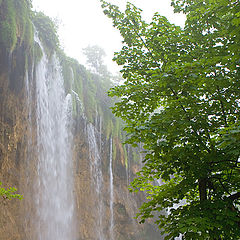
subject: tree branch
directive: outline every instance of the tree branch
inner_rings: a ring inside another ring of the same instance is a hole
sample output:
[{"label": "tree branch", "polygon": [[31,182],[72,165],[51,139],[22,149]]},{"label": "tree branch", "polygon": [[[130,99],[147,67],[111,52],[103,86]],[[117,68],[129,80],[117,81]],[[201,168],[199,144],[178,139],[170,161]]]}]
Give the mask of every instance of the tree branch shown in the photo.
[{"label": "tree branch", "polygon": [[[227,119],[225,109],[223,103],[222,99],[221,101],[221,95],[219,100],[222,112],[222,113],[224,120],[225,126],[228,127]],[[218,86],[217,85],[217,90],[220,96],[220,91]]]},{"label": "tree branch", "polygon": [[234,194],[230,196],[229,195],[229,199],[233,201],[239,199],[240,197],[240,192],[238,192]]},{"label": "tree branch", "polygon": [[198,180],[199,192],[200,200],[201,202],[207,200],[207,179],[203,178],[202,178]]}]

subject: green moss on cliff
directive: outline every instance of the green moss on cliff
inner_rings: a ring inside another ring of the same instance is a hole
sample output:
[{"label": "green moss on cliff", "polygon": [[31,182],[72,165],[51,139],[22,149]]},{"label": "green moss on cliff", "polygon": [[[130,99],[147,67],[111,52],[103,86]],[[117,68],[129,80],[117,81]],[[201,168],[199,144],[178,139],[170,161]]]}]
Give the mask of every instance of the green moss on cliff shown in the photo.
[{"label": "green moss on cliff", "polygon": [[34,45],[34,61],[35,63],[39,62],[43,55],[43,53],[41,49],[41,48],[38,43],[35,42]]},{"label": "green moss on cliff", "polygon": [[64,78],[64,82],[65,88],[67,93],[71,93],[73,101],[73,109],[74,115],[79,114],[79,108],[83,108],[79,105],[83,104],[84,108],[84,112],[88,120],[93,123],[96,118],[97,117],[101,116],[103,125],[103,130],[105,135],[109,138],[112,131],[113,124],[112,123],[113,115],[110,109],[110,102],[106,93],[110,86],[108,82],[100,76],[96,74],[93,74],[87,70],[75,60],[66,56],[62,51],[58,51],[59,56],[62,67],[62,73]]},{"label": "green moss on cliff", "polygon": [[39,36],[40,39],[43,44],[48,55],[50,55],[54,52],[58,51],[59,49],[59,40],[57,32],[57,28],[52,19],[41,12],[33,12],[32,16],[32,20],[38,32]]},{"label": "green moss on cliff", "polygon": [[3,1],[3,3],[1,5],[1,10],[0,14],[1,16],[0,26],[0,30],[1,34],[0,41],[1,46],[5,48],[9,51],[12,51],[14,48],[17,42],[17,36],[16,32],[17,28],[16,21],[16,10],[14,7],[14,2],[10,0],[11,1]]},{"label": "green moss on cliff", "polygon": [[62,66],[62,72],[64,79],[64,85],[66,92],[67,93],[71,93],[73,83],[74,79],[73,71],[72,66],[73,65],[77,64],[77,62],[76,60],[71,58],[67,56],[66,55],[63,50],[60,49],[58,52],[58,54],[61,66]]},{"label": "green moss on cliff", "polygon": [[17,42],[21,45],[24,41],[25,47],[30,47],[33,41],[32,25],[30,20],[31,10],[30,11],[31,3],[27,0],[2,0],[0,3],[1,4],[0,13],[0,33],[1,31],[0,40],[0,44],[1,48],[5,48],[7,52],[12,52],[16,46]]},{"label": "green moss on cliff", "polygon": [[30,1],[23,1],[15,0],[15,8],[17,11],[16,10],[17,29],[17,33],[21,33],[19,34],[23,36],[20,39],[20,45],[24,41],[27,46],[32,46],[33,42],[33,27],[32,22],[30,18],[32,13],[31,10],[31,5]]}]

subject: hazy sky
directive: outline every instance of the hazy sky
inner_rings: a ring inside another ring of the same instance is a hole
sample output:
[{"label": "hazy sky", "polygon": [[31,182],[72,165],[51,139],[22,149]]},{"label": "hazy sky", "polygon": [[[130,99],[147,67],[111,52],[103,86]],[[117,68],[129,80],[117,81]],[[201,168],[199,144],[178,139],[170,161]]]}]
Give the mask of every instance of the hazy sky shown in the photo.
[{"label": "hazy sky", "polygon": [[[84,64],[85,60],[82,54],[82,48],[83,48],[89,45],[98,45],[105,49],[107,55],[105,63],[107,64],[109,69],[113,71],[117,69],[114,62],[113,64],[111,61],[114,51],[117,51],[121,49],[121,37],[117,30],[113,28],[111,20],[103,14],[100,2],[97,0],[33,0],[33,5],[34,9],[42,11],[47,15],[59,21],[59,34],[61,43],[67,55],[77,59],[80,63]],[[150,20],[154,13],[157,12],[167,17],[171,22],[181,26],[184,26],[184,16],[179,14],[173,14],[173,11],[170,5],[171,0],[131,0],[129,1],[143,10],[143,16],[145,20]],[[127,1],[125,0],[109,0],[108,2],[114,3],[124,9]]]}]

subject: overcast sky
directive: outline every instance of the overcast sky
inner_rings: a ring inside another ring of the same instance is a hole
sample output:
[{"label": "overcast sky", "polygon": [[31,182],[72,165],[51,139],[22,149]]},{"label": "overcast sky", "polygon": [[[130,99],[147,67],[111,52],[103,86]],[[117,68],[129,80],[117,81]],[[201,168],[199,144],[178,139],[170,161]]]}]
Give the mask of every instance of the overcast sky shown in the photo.
[{"label": "overcast sky", "polygon": [[[67,55],[76,59],[81,63],[84,64],[85,60],[82,54],[82,48],[83,48],[89,45],[99,45],[104,49],[107,55],[105,62],[110,70],[113,72],[117,70],[115,63],[112,63],[113,53],[121,49],[121,37],[117,30],[112,25],[111,19],[104,15],[99,0],[33,0],[33,6],[35,10],[42,11],[51,18],[59,20],[59,34],[61,43]],[[167,17],[169,21],[178,25],[183,26],[184,24],[184,16],[180,14],[173,14],[173,8],[170,6],[171,0],[131,0],[129,1],[143,10],[143,16],[145,20],[150,20],[154,13],[157,12]],[[124,9],[127,1],[125,0],[109,0],[108,2],[114,3]]]}]

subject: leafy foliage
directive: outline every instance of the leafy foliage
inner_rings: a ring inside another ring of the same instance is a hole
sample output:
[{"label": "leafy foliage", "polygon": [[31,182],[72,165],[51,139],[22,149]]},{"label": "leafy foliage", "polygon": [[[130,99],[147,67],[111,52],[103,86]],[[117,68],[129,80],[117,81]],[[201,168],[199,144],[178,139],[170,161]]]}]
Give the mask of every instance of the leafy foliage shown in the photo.
[{"label": "leafy foliage", "polygon": [[[118,7],[101,0],[104,13],[112,19],[114,27],[118,28],[124,40],[122,50],[116,54],[114,59],[118,64],[123,66],[121,71],[125,80],[124,84],[112,88],[108,95],[120,98],[113,109],[115,115],[122,118],[127,124],[126,128],[129,138],[127,142],[134,146],[138,143],[142,142],[146,151],[145,164],[132,184],[132,191],[146,191],[148,200],[142,206],[138,215],[141,223],[157,214],[159,218],[156,222],[166,235],[165,239],[173,239],[181,233],[184,239],[239,239],[240,233],[240,169],[239,152],[240,136],[239,132],[240,82],[239,73],[240,51],[239,44],[240,38],[239,17],[240,3],[234,0],[208,1],[188,0],[173,0],[172,4],[176,12],[183,12],[187,14],[186,24],[184,29],[169,23],[167,19],[157,13],[153,17],[151,23],[147,23],[141,19],[141,10],[128,2],[125,12],[121,12]],[[155,184],[156,180],[161,180],[165,183],[159,186]]]},{"label": "leafy foliage", "polygon": [[[11,187],[7,189],[6,189],[2,187],[0,187],[0,195],[1,196],[6,199],[11,199],[16,198],[21,199],[23,198],[22,195],[18,194],[15,193],[17,189],[13,187]],[[0,183],[0,186],[2,185],[1,181]]]}]

